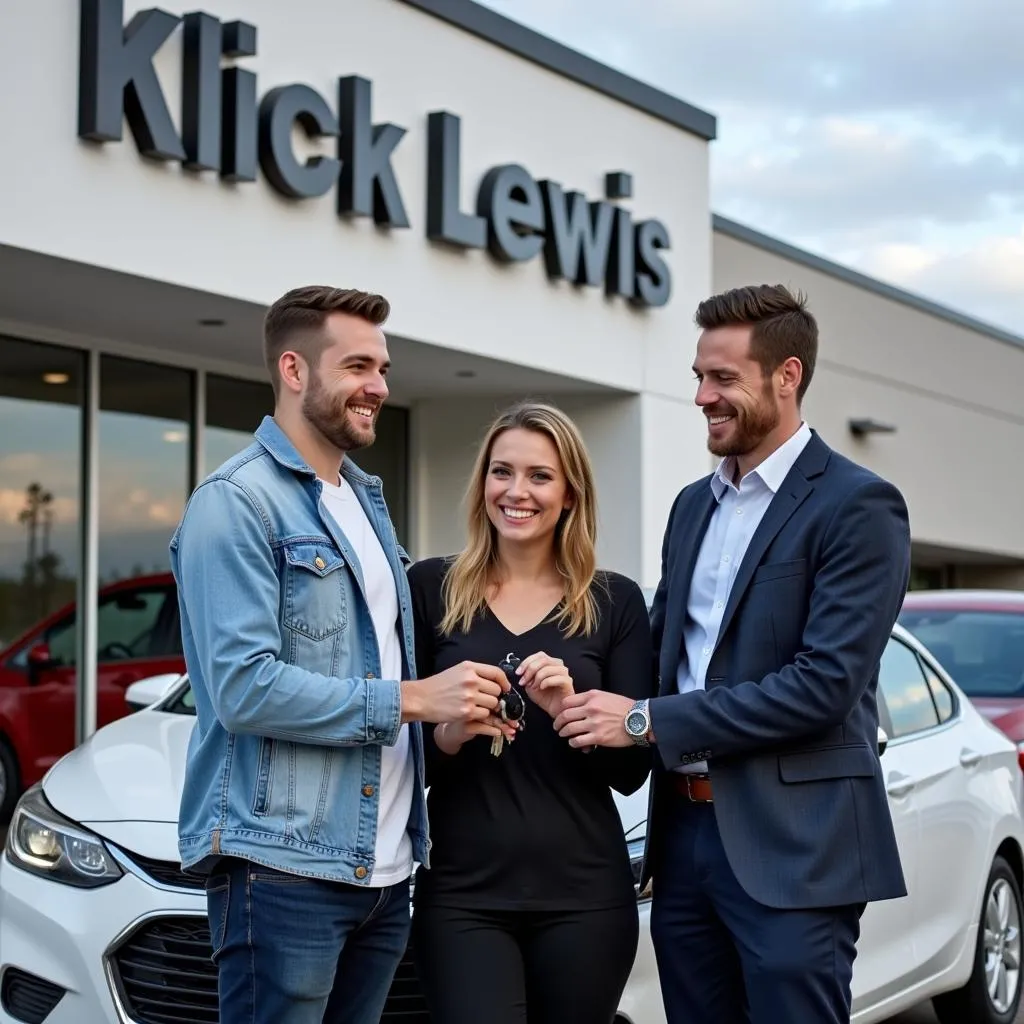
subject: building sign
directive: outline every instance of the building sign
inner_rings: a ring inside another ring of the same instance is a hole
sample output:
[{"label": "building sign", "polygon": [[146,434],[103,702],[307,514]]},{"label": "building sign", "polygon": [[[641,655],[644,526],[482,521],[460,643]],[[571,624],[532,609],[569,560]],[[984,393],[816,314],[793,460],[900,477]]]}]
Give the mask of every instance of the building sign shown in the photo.
[{"label": "building sign", "polygon": [[[178,163],[192,172],[214,172],[227,182],[253,182],[260,173],[279,194],[300,202],[334,192],[339,217],[369,217],[385,229],[410,228],[410,218],[391,159],[407,130],[392,123],[373,123],[371,82],[359,76],[339,77],[333,104],[307,84],[287,84],[258,95],[256,74],[235,63],[257,54],[257,28],[243,21],[225,22],[197,11],[180,17],[155,8],[139,12],[125,26],[122,0],[81,0],[78,135],[99,144],[122,140],[125,121],[143,157]],[[656,219],[634,222],[629,211],[614,201],[632,196],[632,176],[621,171],[605,174],[605,196],[595,201],[550,179],[536,180],[522,165],[506,164],[488,169],[478,186],[475,212],[460,210],[460,119],[448,111],[428,114],[426,234],[435,244],[485,249],[500,262],[517,262],[542,257],[549,277],[596,288],[644,307],[664,306],[671,293],[671,274],[662,252],[671,246],[667,227]],[[154,66],[155,55],[181,25],[183,51],[179,133]],[[291,142],[296,124],[312,139],[336,138],[336,155],[298,159]]]}]

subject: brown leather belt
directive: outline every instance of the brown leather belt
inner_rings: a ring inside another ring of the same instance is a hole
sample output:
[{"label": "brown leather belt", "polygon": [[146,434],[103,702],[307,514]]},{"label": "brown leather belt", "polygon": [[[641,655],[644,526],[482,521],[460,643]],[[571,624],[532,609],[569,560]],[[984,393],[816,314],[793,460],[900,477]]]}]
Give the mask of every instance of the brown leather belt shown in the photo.
[{"label": "brown leather belt", "polygon": [[706,774],[700,774],[672,772],[670,776],[672,788],[677,795],[695,803],[704,803],[713,802],[713,794],[710,776]]}]

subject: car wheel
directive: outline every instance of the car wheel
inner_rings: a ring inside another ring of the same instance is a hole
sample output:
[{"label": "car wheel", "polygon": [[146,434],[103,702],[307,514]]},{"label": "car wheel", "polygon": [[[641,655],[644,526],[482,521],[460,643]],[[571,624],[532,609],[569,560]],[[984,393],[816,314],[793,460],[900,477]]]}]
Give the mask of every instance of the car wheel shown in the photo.
[{"label": "car wheel", "polygon": [[1017,1015],[1021,997],[1022,923],[1024,919],[1020,887],[1007,862],[998,855],[994,861],[987,884],[983,901],[973,971],[966,985],[958,990],[935,997],[932,1003],[941,1024],[1012,1024]]},{"label": "car wheel", "polygon": [[13,750],[8,740],[0,735],[0,824],[6,825],[10,820],[20,792],[20,775],[16,758]]}]

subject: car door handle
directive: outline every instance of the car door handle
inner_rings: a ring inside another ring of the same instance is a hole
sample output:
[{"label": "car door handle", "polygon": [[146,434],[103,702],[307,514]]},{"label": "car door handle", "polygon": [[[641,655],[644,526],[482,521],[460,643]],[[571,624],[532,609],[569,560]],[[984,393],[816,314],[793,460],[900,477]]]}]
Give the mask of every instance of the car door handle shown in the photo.
[{"label": "car door handle", "polygon": [[983,757],[982,753],[966,748],[960,752],[960,764],[965,768],[971,768],[979,764]]},{"label": "car door handle", "polygon": [[905,796],[914,788],[915,784],[914,779],[901,773],[895,772],[889,775],[889,780],[887,784],[887,791],[889,795],[895,798],[899,798]]}]

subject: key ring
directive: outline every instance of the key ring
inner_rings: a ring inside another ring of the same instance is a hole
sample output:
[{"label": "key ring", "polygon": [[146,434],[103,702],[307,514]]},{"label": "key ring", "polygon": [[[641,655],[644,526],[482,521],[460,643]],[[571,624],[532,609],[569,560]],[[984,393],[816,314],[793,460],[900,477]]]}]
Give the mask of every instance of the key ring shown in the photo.
[{"label": "key ring", "polygon": [[[504,673],[510,684],[510,689],[499,697],[498,712],[502,721],[512,723],[521,731],[525,726],[525,700],[516,686],[517,681],[516,670],[520,663],[520,659],[513,652],[509,652],[498,666]],[[492,739],[491,754],[496,757],[502,753],[505,741],[504,735],[500,734]]]}]

